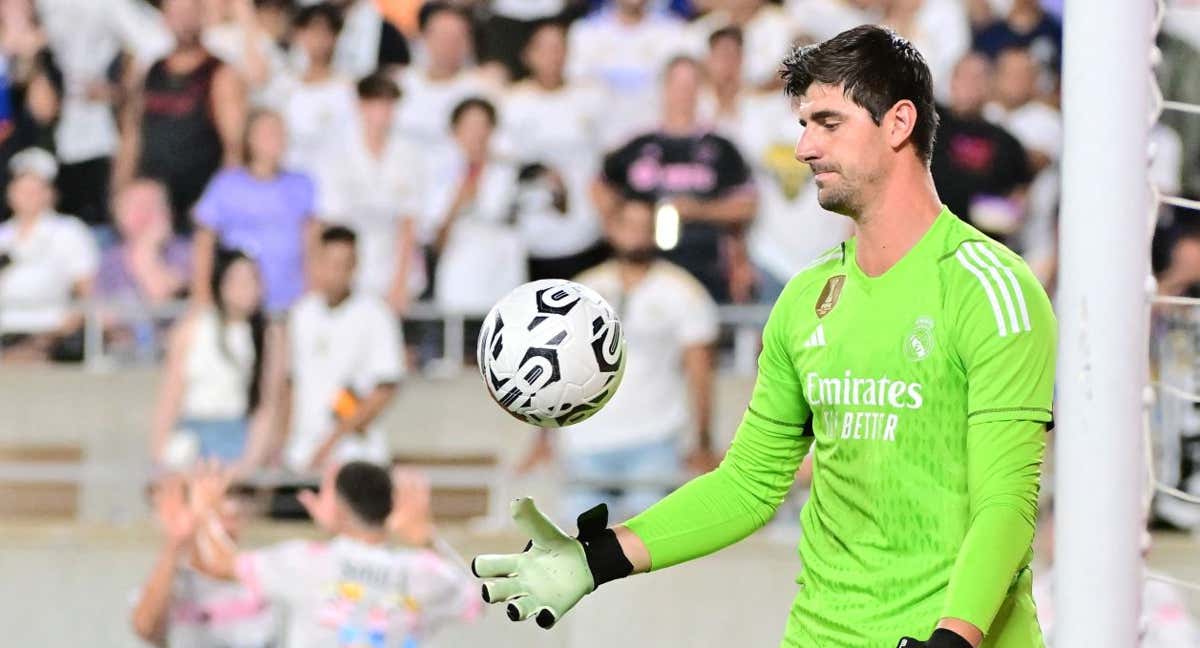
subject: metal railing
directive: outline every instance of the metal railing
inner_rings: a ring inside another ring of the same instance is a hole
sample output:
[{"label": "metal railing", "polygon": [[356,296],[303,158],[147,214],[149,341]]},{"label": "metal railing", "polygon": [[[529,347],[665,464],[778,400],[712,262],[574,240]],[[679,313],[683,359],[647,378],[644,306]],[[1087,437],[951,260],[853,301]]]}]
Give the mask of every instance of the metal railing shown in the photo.
[{"label": "metal railing", "polygon": [[[150,323],[172,321],[185,314],[192,304],[185,299],[153,306],[131,301],[92,300],[69,302],[68,307],[82,313],[84,322],[83,335],[83,366],[86,370],[99,373],[119,369],[122,365],[105,347],[105,324],[114,320],[119,324]],[[421,374],[431,378],[445,378],[457,376],[467,367],[466,361],[474,356],[466,351],[467,326],[469,322],[481,321],[487,314],[444,310],[431,302],[418,302],[411,305],[403,319],[407,322],[423,322],[440,325],[441,355],[424,364]],[[754,374],[762,327],[770,311],[769,304],[725,305],[719,307],[719,320],[723,330],[730,332],[721,368],[739,375]],[[21,302],[6,304],[10,308],[40,308],[61,306],[61,302]],[[161,340],[155,343],[161,349]],[[420,340],[407,340],[414,344]]]}]

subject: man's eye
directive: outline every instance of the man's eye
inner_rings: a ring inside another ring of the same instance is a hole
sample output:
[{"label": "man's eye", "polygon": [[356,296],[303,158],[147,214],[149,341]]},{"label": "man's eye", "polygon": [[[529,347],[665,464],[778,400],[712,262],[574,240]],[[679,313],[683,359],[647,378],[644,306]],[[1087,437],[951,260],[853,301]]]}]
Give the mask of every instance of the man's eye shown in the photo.
[{"label": "man's eye", "polygon": [[831,131],[835,130],[839,125],[838,123],[827,122],[822,125],[826,130]]}]

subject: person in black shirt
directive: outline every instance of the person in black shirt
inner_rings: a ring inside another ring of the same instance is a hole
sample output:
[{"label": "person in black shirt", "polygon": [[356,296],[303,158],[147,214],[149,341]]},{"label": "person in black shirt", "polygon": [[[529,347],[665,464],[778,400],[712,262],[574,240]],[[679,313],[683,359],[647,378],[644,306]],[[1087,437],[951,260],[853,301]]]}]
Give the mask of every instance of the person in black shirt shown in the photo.
[{"label": "person in black shirt", "polygon": [[698,93],[703,79],[701,66],[693,58],[679,57],[670,61],[665,68],[663,86],[663,120],[659,129],[640,135],[606,157],[594,194],[600,213],[610,217],[624,196],[655,202],[668,202],[678,210],[681,225],[677,247],[664,252],[664,257],[692,273],[718,302],[731,302],[730,276],[733,263],[746,262],[744,232],[757,209],[757,197],[748,166],[732,142],[701,127],[697,118]]},{"label": "person in black shirt", "polygon": [[981,113],[990,87],[990,63],[980,54],[969,54],[956,65],[951,82],[950,106],[938,106],[940,125],[936,136],[931,168],[938,194],[952,212],[1006,245],[1022,224],[1024,213],[1023,199],[1024,189],[1031,179],[1029,163],[1022,145],[1004,129],[985,120]]},{"label": "person in black shirt", "polygon": [[191,209],[212,176],[221,167],[239,163],[246,112],[245,89],[234,70],[220,62],[201,45],[202,15],[199,0],[163,0],[162,7],[164,20],[175,38],[176,48],[164,58],[153,64],[139,83],[122,116],[122,138],[114,172],[115,184],[118,190],[139,176],[159,179],[168,188],[176,233],[191,233]]}]

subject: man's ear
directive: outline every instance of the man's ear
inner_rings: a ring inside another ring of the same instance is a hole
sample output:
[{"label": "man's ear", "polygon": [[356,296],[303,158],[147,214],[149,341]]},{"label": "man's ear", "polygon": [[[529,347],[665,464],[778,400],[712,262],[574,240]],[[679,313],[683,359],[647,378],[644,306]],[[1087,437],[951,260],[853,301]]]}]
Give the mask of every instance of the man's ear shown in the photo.
[{"label": "man's ear", "polygon": [[895,150],[899,150],[912,135],[918,118],[918,112],[914,103],[906,98],[896,103],[885,116],[882,124],[889,146]]}]

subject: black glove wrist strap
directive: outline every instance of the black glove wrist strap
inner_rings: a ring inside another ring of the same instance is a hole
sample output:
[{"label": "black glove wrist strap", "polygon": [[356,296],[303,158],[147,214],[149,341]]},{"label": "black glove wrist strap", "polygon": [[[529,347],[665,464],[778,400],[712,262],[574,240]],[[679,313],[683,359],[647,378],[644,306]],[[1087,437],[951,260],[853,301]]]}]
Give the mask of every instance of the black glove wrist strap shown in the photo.
[{"label": "black glove wrist strap", "polygon": [[614,531],[608,528],[608,512],[606,504],[602,503],[579,515],[577,521],[579,532],[578,540],[584,549],[589,568],[592,574],[595,588],[607,582],[626,577],[632,573],[633,566],[624,553]]},{"label": "black glove wrist strap", "polygon": [[967,640],[951,630],[943,628],[939,628],[934,630],[926,644],[927,648],[972,648],[970,643]]}]

